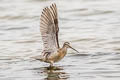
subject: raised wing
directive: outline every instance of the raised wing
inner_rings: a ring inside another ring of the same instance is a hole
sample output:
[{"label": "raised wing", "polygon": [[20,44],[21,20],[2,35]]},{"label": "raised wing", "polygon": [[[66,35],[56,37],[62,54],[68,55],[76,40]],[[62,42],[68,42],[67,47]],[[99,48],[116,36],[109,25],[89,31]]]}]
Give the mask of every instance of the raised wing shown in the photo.
[{"label": "raised wing", "polygon": [[44,51],[47,52],[53,52],[59,48],[58,35],[59,28],[58,25],[58,17],[56,4],[52,4],[48,9],[48,7],[44,8],[42,14],[41,13],[40,24],[40,29],[43,42],[44,46]]}]

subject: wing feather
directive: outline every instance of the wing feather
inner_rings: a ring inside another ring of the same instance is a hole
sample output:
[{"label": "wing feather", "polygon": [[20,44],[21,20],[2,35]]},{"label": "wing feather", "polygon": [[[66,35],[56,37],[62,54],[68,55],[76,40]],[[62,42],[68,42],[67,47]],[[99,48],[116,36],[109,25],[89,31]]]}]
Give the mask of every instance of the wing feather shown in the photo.
[{"label": "wing feather", "polygon": [[49,9],[48,7],[47,7],[43,9],[43,11],[41,15],[40,22],[40,29],[43,42],[44,47],[44,51],[47,52],[53,52],[57,50],[58,49],[59,49],[58,34],[59,29],[58,24],[57,9],[56,4],[52,4]]}]

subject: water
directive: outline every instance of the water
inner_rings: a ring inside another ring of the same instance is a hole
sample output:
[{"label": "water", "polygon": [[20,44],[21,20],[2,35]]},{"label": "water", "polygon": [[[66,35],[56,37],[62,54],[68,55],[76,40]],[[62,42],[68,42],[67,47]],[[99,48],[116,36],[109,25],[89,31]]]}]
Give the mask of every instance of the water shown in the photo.
[{"label": "water", "polygon": [[[5,0],[1,0],[0,3],[0,80],[81,80],[119,80],[120,78],[120,22],[120,1],[118,0],[58,0]],[[82,54],[78,54],[70,49],[67,55],[64,59],[59,62],[54,64],[55,68],[51,70],[48,69],[49,64],[34,60],[29,57],[40,55],[43,46],[39,29],[40,16],[42,9],[46,6],[52,3],[56,3],[58,8],[59,18],[59,24],[60,30],[59,34],[60,44],[62,45],[65,41],[69,41],[74,48],[78,50]]]}]

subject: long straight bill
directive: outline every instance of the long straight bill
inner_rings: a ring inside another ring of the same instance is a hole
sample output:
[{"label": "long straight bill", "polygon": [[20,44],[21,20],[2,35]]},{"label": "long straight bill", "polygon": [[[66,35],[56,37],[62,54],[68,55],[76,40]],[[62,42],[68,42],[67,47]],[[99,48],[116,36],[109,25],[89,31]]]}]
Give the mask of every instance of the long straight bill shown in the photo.
[{"label": "long straight bill", "polygon": [[79,51],[78,51],[69,45],[70,48],[79,53]]}]

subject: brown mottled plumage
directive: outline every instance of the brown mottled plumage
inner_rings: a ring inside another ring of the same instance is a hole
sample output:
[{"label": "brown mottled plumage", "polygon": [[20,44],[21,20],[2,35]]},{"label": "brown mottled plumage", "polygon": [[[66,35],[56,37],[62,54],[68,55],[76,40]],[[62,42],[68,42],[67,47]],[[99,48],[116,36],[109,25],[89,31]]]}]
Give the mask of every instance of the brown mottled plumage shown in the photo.
[{"label": "brown mottled plumage", "polygon": [[44,8],[42,14],[41,13],[40,24],[40,29],[43,42],[44,48],[43,52],[42,52],[41,56],[38,56],[34,57],[35,59],[49,63],[50,63],[50,67],[51,65],[52,67],[53,63],[57,62],[63,58],[66,54],[67,52],[67,48],[71,48],[76,51],[78,52],[78,51],[71,47],[69,43],[70,42],[66,42],[64,43],[62,48],[60,48],[58,38],[59,27],[58,26],[58,16],[56,4],[53,4],[49,7]]}]

